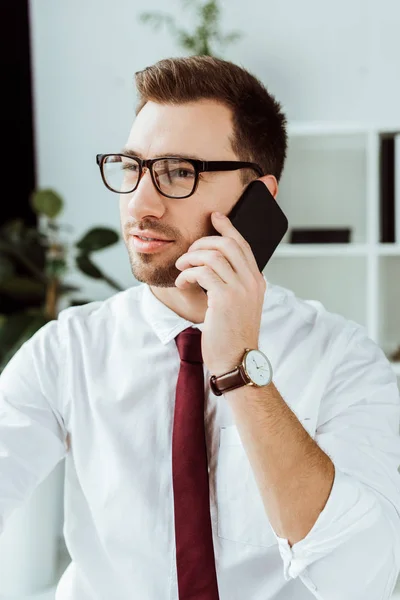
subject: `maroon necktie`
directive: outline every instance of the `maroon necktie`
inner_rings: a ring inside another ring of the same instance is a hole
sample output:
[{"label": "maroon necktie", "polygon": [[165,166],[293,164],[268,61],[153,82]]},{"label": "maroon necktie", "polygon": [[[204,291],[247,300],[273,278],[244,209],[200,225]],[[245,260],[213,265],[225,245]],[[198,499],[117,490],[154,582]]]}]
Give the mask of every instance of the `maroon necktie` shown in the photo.
[{"label": "maroon necktie", "polygon": [[181,361],[177,385],[172,442],[172,463],[175,521],[176,553],[179,600],[219,600],[211,525],[209,494],[209,482],[204,420],[204,386],[203,363],[201,348],[201,330],[189,327],[175,338]]}]

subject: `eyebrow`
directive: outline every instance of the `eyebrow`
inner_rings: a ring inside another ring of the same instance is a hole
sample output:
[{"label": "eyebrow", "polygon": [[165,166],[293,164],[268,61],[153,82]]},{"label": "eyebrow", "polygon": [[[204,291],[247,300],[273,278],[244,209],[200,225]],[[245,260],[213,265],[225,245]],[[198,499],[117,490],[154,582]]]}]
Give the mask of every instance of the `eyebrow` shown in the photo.
[{"label": "eyebrow", "polygon": [[[194,154],[180,153],[165,153],[160,157],[169,157],[176,158],[191,159],[203,161],[204,163],[205,159]],[[142,159],[144,158],[141,153],[130,148],[123,148],[121,153],[131,157],[137,157]]]}]

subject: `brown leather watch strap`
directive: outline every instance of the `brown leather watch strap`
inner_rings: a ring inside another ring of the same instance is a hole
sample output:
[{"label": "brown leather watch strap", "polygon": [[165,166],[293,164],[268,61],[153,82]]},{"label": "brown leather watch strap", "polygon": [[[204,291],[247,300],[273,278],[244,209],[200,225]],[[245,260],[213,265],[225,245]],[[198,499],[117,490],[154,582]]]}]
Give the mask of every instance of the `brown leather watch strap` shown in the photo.
[{"label": "brown leather watch strap", "polygon": [[220,396],[225,392],[246,385],[250,382],[243,370],[244,369],[240,366],[229,372],[220,376],[211,375],[210,382],[210,386],[214,394]]}]

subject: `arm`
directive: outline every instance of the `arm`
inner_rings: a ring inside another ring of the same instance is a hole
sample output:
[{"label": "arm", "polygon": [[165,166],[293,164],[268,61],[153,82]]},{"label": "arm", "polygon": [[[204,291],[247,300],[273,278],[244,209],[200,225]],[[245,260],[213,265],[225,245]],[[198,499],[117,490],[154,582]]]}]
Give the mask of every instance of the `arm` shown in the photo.
[{"label": "arm", "polygon": [[64,428],[61,414],[57,405],[59,398],[60,356],[60,347],[57,321],[52,321],[43,327],[29,340],[24,344],[7,365],[0,376],[0,535],[4,527],[5,522],[12,512],[26,500],[66,454],[67,448],[66,439],[67,433]]},{"label": "arm", "polygon": [[363,332],[362,328],[356,328],[343,349],[343,355],[332,376],[321,405],[318,424],[314,442],[281,397],[275,387],[254,389],[244,387],[228,392],[225,396],[231,407],[269,518],[276,532],[286,580],[298,576],[319,600],[385,600],[389,598],[399,572],[400,559],[400,477],[397,469],[400,462],[400,442],[399,431],[400,403],[396,379],[384,354]]},{"label": "arm", "polygon": [[334,467],[330,458],[326,455],[303,427],[296,416],[285,402],[273,382],[268,386],[260,388],[243,387],[227,392],[226,397],[231,407],[238,429],[255,476],[270,523],[277,535],[286,539],[290,547],[304,538],[313,527],[329,496],[334,478]]}]

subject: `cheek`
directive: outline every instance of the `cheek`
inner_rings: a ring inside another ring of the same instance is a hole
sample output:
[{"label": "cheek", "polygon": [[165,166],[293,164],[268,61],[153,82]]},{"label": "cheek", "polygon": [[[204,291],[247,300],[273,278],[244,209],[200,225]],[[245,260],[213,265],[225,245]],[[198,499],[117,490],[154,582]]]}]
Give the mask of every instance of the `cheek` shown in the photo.
[{"label": "cheek", "polygon": [[125,198],[120,197],[119,202],[119,208],[121,221],[124,222],[126,221],[128,214],[128,204]]},{"label": "cheek", "polygon": [[[172,207],[168,210],[168,217],[166,214],[166,220],[170,223],[172,228],[176,230],[179,236],[179,240],[182,244],[188,247],[196,240],[206,234],[204,233],[209,226],[211,219],[204,210],[204,206],[198,197],[193,197],[193,201],[183,205]],[[182,199],[182,204],[186,201]]]},{"label": "cheek", "polygon": [[203,237],[206,237],[218,234],[212,224],[211,217],[211,211],[210,214],[204,214],[198,217],[196,222],[192,221],[193,225],[191,232],[191,240],[190,244],[199,239]]},{"label": "cheek", "polygon": [[212,194],[208,193],[203,206],[206,206],[210,215],[210,222],[211,220],[211,213],[215,211],[219,211],[226,215],[228,215],[241,196],[244,190],[244,187],[241,182],[239,172],[227,172],[218,174],[219,177],[213,181]]}]

